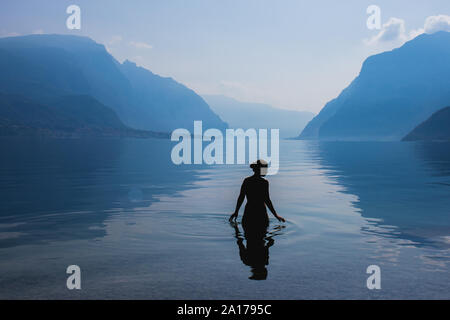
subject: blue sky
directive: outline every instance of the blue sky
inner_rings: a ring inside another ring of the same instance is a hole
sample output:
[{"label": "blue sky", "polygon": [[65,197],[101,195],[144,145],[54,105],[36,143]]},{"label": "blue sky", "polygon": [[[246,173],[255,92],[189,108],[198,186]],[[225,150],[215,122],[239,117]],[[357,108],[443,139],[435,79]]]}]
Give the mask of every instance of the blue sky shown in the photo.
[{"label": "blue sky", "polygon": [[[200,94],[222,94],[245,101],[268,103],[278,107],[319,112],[325,103],[339,94],[357,75],[364,60],[370,55],[397,47],[418,33],[437,27],[446,29],[450,24],[445,17],[450,15],[450,0],[411,1],[389,0],[377,1],[349,0],[345,1],[253,0],[136,0],[132,1],[104,0],[56,1],[2,0],[0,15],[0,36],[8,36],[40,33],[78,34],[88,36],[101,43],[120,61],[129,59],[163,76],[170,76],[190,87]],[[67,18],[66,9],[71,3],[81,7],[82,26],[80,31],[68,30],[65,23]],[[377,4],[381,10],[382,30],[369,30],[366,25],[368,5]],[[438,22],[429,19],[427,29],[424,24],[427,17],[442,15]]]}]

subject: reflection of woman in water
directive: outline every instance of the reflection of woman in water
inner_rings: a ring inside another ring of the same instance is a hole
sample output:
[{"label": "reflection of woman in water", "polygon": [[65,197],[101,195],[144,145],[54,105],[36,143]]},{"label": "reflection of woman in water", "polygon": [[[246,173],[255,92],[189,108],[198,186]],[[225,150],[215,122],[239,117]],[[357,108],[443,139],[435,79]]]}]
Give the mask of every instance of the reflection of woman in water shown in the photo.
[{"label": "reflection of woman in water", "polygon": [[268,225],[269,221],[266,208],[266,205],[275,217],[281,222],[285,222],[285,219],[277,214],[273,206],[269,196],[269,184],[267,180],[263,178],[267,170],[268,164],[263,160],[258,160],[258,161],[250,165],[255,174],[245,179],[241,187],[240,195],[239,195],[235,211],[230,218],[230,222],[237,219],[238,213],[245,197],[247,198],[247,202],[242,220],[242,224],[244,229],[266,229]]},{"label": "reflection of woman in water", "polygon": [[235,236],[237,240],[237,244],[239,248],[239,255],[242,262],[246,265],[251,267],[252,274],[249,279],[256,280],[266,280],[268,272],[266,267],[269,263],[269,249],[274,243],[272,236],[266,238],[262,237],[253,237],[247,238],[247,244],[245,247],[243,239],[241,236],[239,228],[237,224],[234,224]]},{"label": "reflection of woman in water", "polygon": [[267,180],[261,177],[265,175],[267,168],[267,163],[259,159],[256,163],[252,163],[250,167],[254,170],[254,175],[245,179],[242,185],[235,211],[230,218],[230,222],[237,220],[238,212],[246,196],[247,202],[242,220],[247,246],[245,247],[243,243],[243,239],[239,236],[239,231],[237,225],[234,225],[241,259],[244,263],[252,268],[252,275],[249,279],[260,280],[264,280],[267,276],[267,270],[265,266],[268,265],[269,255],[269,247],[273,245],[273,241],[272,237],[266,238],[267,230],[269,223],[269,219],[267,214],[266,205],[277,219],[282,222],[286,220],[277,214],[273,206],[269,196],[269,185]]}]

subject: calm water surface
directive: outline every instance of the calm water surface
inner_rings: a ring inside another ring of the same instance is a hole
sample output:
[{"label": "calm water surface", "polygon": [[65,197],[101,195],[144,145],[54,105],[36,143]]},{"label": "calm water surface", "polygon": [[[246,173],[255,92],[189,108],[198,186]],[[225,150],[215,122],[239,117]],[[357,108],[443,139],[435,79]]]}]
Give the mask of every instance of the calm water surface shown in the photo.
[{"label": "calm water surface", "polygon": [[[232,226],[227,220],[233,210],[242,180],[252,172],[247,166],[174,166],[170,161],[171,142],[162,140],[1,139],[0,178],[0,298],[77,299],[117,298],[160,299],[334,299],[427,298],[450,299],[450,143],[374,143],[282,141],[280,148],[280,173],[269,177],[272,200],[277,211],[289,221],[282,225],[272,218],[267,241],[269,261],[266,280],[250,280],[252,269],[241,260],[238,243],[242,242],[242,225]],[[66,267],[73,264],[79,265],[82,273],[82,291],[69,291],[66,287]],[[381,266],[382,290],[368,290],[366,268],[373,264]]]}]

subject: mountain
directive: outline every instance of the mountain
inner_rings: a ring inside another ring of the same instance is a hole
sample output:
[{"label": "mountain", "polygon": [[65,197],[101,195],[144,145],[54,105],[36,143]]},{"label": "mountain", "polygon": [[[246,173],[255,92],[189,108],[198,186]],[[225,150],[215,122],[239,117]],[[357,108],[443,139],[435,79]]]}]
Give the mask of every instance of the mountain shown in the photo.
[{"label": "mountain", "polygon": [[434,140],[441,141],[443,140],[450,141],[450,107],[446,107],[436,112],[429,118],[414,129],[407,135],[403,139],[403,141],[429,140]]},{"label": "mountain", "polygon": [[28,36],[5,38],[0,39],[0,87],[2,92],[8,94],[16,94],[28,97],[43,105],[59,96],[76,95],[89,95],[104,105],[113,109],[127,126],[137,129],[168,132],[180,127],[191,128],[194,120],[202,120],[205,127],[226,128],[226,125],[195,92],[170,78],[164,78],[156,75],[127,61],[121,64],[110,55],[103,46],[86,37],[62,35],[32,35]]},{"label": "mountain", "polygon": [[423,34],[406,43],[400,48],[369,57],[363,64],[360,74],[338,97],[327,103],[320,113],[308,124],[299,137],[301,139],[350,140],[400,140],[416,126],[438,110],[439,106],[447,105],[450,100],[450,33],[441,31],[433,34]]},{"label": "mountain", "polygon": [[124,125],[113,110],[89,96],[66,96],[58,98],[52,102],[44,105],[29,98],[19,95],[0,94],[0,136],[29,136],[27,135],[54,136],[62,137],[69,136],[102,136],[115,137],[119,136],[134,137],[169,137],[167,135],[146,131],[132,129]]},{"label": "mountain", "polygon": [[143,129],[153,128],[159,131],[172,130],[176,128],[192,128],[194,120],[203,120],[203,126],[211,128],[224,129],[228,126],[211,110],[209,105],[196,93],[170,78],[163,78],[127,60],[119,68],[127,78],[132,88],[132,92],[130,96],[130,101],[140,116],[133,119],[132,127]]},{"label": "mountain", "polygon": [[203,95],[203,97],[210,106],[214,112],[218,114],[222,119],[228,123],[231,128],[241,128],[245,129],[250,128],[261,129],[265,128],[270,129],[280,129],[280,137],[287,138],[296,137],[310,120],[314,117],[313,113],[302,111],[294,111],[275,108],[267,104],[243,102],[221,95]]}]

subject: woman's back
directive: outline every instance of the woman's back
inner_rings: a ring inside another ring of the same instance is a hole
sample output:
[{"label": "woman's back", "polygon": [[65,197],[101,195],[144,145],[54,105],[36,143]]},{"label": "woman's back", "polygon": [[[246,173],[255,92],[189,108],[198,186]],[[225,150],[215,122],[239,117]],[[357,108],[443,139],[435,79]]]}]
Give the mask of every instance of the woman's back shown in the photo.
[{"label": "woman's back", "polygon": [[247,205],[250,204],[256,206],[263,206],[266,199],[267,199],[269,184],[266,179],[256,176],[252,176],[245,179],[243,185],[244,191],[247,198]]},{"label": "woman's back", "polygon": [[247,203],[245,208],[245,212],[252,211],[261,211],[266,213],[266,209],[265,202],[268,196],[268,181],[260,176],[252,176],[245,179],[243,183],[243,190],[247,199]]}]

